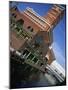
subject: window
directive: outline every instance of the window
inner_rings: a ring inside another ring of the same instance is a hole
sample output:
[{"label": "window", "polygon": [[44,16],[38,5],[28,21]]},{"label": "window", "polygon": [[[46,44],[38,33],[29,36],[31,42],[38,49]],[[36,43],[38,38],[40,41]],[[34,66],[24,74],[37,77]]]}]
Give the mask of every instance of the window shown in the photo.
[{"label": "window", "polygon": [[47,71],[47,68],[45,68],[45,71]]},{"label": "window", "polygon": [[23,25],[24,24],[24,20],[22,19],[21,19],[17,21],[17,25]]},{"label": "window", "polygon": [[36,63],[38,61],[37,57],[36,59],[35,57],[33,61]]},{"label": "window", "polygon": [[15,28],[19,31],[20,29],[21,31],[24,23],[24,20],[21,19],[17,21],[16,24],[17,27]]},{"label": "window", "polygon": [[33,60],[31,59],[34,57],[33,54],[30,54],[27,59]]},{"label": "window", "polygon": [[14,13],[12,13],[12,15],[15,19],[16,18],[16,14]]},{"label": "window", "polygon": [[28,26],[27,29],[31,29],[31,26]]},{"label": "window", "polygon": [[41,63],[40,66],[43,66],[43,63]]},{"label": "window", "polygon": [[24,50],[23,55],[25,54],[28,55],[29,51],[28,50]]},{"label": "window", "polygon": [[33,32],[33,28],[30,26],[28,26],[27,29],[31,31],[32,32]]},{"label": "window", "polygon": [[33,28],[29,31],[33,32]]}]

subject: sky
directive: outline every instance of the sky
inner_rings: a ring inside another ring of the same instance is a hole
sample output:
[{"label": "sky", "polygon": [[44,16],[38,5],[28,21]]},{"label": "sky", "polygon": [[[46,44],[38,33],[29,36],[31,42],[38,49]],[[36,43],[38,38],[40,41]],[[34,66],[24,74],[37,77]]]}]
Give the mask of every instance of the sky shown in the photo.
[{"label": "sky", "polygon": [[[66,43],[65,45],[66,41],[65,43],[66,39],[65,41],[66,37],[65,34],[66,36],[66,13],[64,13],[64,17],[62,19],[53,30],[53,45],[52,43],[53,50],[55,54],[56,60],[57,60],[60,65],[61,63],[61,65],[65,70],[65,64],[66,62],[65,57],[65,53],[66,49],[65,51],[66,47]],[[49,4],[41,3],[43,4],[37,3],[29,3],[25,2],[27,3],[23,2],[18,2],[20,3],[17,3],[18,8],[21,12],[25,10],[27,6],[28,7],[33,8],[38,14],[42,16],[46,15],[46,13],[47,13],[49,9],[52,9],[50,8],[54,5],[53,4]],[[12,4],[15,5],[15,3]]]}]

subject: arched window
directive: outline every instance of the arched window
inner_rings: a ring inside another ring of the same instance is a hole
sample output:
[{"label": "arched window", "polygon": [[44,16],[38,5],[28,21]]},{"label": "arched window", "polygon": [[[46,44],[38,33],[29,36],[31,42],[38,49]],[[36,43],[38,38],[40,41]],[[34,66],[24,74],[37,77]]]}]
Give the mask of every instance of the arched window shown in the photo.
[{"label": "arched window", "polygon": [[28,26],[27,29],[31,29],[31,26]]},{"label": "arched window", "polygon": [[24,20],[23,19],[19,19],[17,22],[18,25],[23,25],[24,24]]},{"label": "arched window", "polygon": [[22,30],[24,22],[24,20],[23,19],[19,19],[16,23],[17,26],[16,29],[21,30]]},{"label": "arched window", "polygon": [[33,32],[33,28],[30,26],[28,26],[27,29],[31,31],[29,32]]}]

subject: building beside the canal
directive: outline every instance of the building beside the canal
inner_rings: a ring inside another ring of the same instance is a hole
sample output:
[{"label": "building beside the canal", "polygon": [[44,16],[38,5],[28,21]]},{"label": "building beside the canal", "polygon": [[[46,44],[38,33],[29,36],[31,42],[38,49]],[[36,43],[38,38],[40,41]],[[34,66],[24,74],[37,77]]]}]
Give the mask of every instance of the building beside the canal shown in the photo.
[{"label": "building beside the canal", "polygon": [[18,62],[25,63],[43,72],[44,73],[48,72],[47,71],[47,69],[51,71],[51,73],[55,73],[54,74],[59,81],[62,82],[64,81],[65,77],[65,72],[62,68],[56,61],[56,60],[53,50],[51,46],[53,42],[53,30],[54,28],[59,22],[62,18],[64,14],[64,8],[62,6],[58,5],[53,5],[53,6],[47,13],[47,14],[42,17],[31,8],[27,7],[23,12],[20,12],[17,7],[14,7],[10,8],[10,53],[11,57],[15,57]]}]

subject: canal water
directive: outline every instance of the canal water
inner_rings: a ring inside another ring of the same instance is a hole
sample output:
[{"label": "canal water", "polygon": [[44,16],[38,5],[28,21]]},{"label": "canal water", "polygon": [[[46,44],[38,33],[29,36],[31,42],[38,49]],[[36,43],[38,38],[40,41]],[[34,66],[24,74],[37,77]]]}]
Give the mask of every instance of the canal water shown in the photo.
[{"label": "canal water", "polygon": [[36,70],[38,69],[33,68],[30,66],[26,64],[22,64],[18,62],[14,61],[16,60],[11,59],[10,64],[10,88],[24,88],[37,87],[45,87],[52,86],[56,85],[56,79],[51,75],[49,75],[51,74],[47,72],[46,74],[42,73],[43,72]]}]

